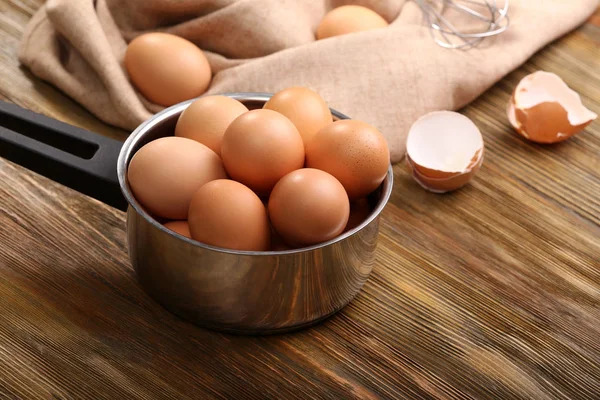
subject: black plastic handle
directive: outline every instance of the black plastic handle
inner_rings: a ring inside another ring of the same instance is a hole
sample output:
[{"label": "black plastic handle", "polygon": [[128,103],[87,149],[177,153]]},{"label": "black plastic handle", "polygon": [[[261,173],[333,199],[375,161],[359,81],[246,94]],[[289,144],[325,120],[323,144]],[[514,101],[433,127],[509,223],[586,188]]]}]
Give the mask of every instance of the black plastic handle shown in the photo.
[{"label": "black plastic handle", "polygon": [[0,156],[80,192],[121,210],[126,210],[127,203],[122,194],[119,186],[116,169],[118,156],[123,143],[56,120],[7,102],[0,101]]}]

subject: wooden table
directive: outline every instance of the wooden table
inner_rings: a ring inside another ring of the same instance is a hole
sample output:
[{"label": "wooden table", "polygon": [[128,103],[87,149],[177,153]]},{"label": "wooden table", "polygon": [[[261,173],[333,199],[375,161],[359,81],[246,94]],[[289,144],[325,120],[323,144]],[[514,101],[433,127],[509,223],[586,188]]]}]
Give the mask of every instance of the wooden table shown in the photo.
[{"label": "wooden table", "polygon": [[[558,146],[538,146],[522,140],[511,131],[503,111],[511,90],[524,75],[539,68],[563,75],[591,109],[600,112],[600,10],[586,25],[537,54],[527,64],[503,80],[464,111],[482,129],[488,151],[484,165],[471,185],[450,195],[427,194],[414,183],[401,164],[395,167],[395,191],[382,217],[378,260],[370,279],[356,299],[340,313],[314,328],[293,334],[265,337],[229,336],[200,329],[173,316],[148,298],[138,285],[127,257],[124,214],[0,158],[0,399],[46,399],[217,398],[236,399],[379,398],[600,399],[600,122],[593,123],[585,132]],[[16,59],[17,43],[24,25],[42,0],[0,0],[0,97],[86,129],[122,139],[124,132],[105,126],[64,95],[20,68]]]}]

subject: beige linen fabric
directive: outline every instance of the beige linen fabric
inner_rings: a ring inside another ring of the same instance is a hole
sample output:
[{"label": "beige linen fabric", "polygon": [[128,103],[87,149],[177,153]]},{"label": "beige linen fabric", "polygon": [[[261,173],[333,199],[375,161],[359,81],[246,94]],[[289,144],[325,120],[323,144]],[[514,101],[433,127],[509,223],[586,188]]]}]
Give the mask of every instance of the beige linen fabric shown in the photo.
[{"label": "beige linen fabric", "polygon": [[[48,0],[28,24],[21,43],[19,58],[36,76],[55,85],[105,122],[130,130],[162,108],[143,98],[130,83],[122,62],[127,43],[142,32],[166,31],[189,39],[205,50],[215,74],[208,94],[241,91],[274,92],[292,85],[304,85],[318,91],[332,107],[354,118],[363,120],[377,127],[387,137],[393,162],[399,161],[404,155],[406,134],[411,124],[425,112],[442,109],[456,110],[467,104],[545,45],[581,24],[598,7],[598,0],[511,0],[509,16],[513,19],[509,30],[478,48],[467,51],[442,49],[432,41],[417,4],[409,0],[96,0]],[[374,9],[392,24],[388,28],[315,41],[314,32],[326,10],[344,4],[361,4]]]}]

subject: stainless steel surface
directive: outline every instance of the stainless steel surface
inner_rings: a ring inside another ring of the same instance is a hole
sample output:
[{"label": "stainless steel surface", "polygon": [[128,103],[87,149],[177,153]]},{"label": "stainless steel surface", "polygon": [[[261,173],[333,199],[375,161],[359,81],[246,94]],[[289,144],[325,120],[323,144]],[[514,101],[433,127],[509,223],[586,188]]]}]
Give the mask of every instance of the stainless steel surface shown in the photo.
[{"label": "stainless steel surface", "polygon": [[[119,157],[117,169],[121,189],[129,204],[127,216],[127,232],[130,257],[141,285],[151,296],[169,310],[199,325],[219,330],[248,334],[266,334],[297,329],[316,323],[341,309],[354,298],[368,278],[374,264],[380,214],[387,202],[392,191],[393,177],[391,166],[383,183],[369,198],[374,210],[368,219],[356,228],[325,243],[301,249],[273,252],[236,251],[205,245],[179,235],[165,228],[144,210],[131,193],[126,177],[127,166],[133,155],[140,147],[154,139],[172,134],[178,115],[193,101],[188,101],[162,111],[136,129],[124,144]],[[262,107],[271,95],[266,93],[231,93],[226,95],[240,100],[250,108]],[[333,110],[334,119],[348,119],[345,115]]]},{"label": "stainless steel surface", "polygon": [[422,10],[426,21],[429,25],[431,34],[436,43],[443,47],[451,49],[465,49],[477,45],[486,38],[497,35],[508,29],[510,22],[508,14],[509,0],[415,0]]}]

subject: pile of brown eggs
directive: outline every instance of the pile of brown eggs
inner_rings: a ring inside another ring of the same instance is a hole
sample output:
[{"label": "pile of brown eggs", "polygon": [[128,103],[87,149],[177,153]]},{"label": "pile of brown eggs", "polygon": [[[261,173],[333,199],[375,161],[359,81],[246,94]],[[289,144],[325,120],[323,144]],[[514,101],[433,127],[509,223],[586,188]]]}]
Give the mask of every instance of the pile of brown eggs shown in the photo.
[{"label": "pile of brown eggs", "polygon": [[151,141],[138,150],[130,161],[127,176],[133,195],[146,211],[169,228],[202,243],[227,249],[257,251],[280,250],[303,247],[327,241],[360,224],[372,212],[366,197],[380,186],[388,171],[390,158],[386,140],[375,127],[357,120],[333,120],[329,107],[319,94],[305,87],[291,87],[276,93],[262,108],[250,110],[242,103],[230,97],[217,95],[200,97],[191,103],[180,115],[173,135]]}]

